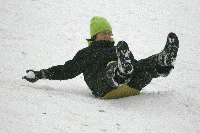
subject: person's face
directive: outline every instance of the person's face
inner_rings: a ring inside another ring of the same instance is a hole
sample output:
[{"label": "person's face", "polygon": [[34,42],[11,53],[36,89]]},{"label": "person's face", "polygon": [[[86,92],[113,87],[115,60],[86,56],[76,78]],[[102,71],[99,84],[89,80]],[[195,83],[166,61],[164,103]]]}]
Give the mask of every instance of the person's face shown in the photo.
[{"label": "person's face", "polygon": [[108,31],[106,31],[98,33],[96,37],[96,41],[102,41],[100,40],[111,41],[112,39],[112,34],[113,36],[112,32]]}]

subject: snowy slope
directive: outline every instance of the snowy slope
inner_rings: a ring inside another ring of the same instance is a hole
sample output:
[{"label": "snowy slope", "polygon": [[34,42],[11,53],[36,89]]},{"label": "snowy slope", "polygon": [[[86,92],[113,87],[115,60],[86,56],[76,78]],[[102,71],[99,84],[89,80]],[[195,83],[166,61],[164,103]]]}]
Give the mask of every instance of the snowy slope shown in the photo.
[{"label": "snowy slope", "polygon": [[[180,0],[141,1],[137,0],[132,1],[130,0],[109,0],[96,2],[87,0],[74,2],[70,1],[52,0],[29,0],[25,1],[19,0],[0,0],[0,63],[0,133],[17,132],[56,132],[60,133],[87,132],[128,132],[147,133],[151,132],[176,133],[200,133],[200,85],[199,81],[200,75],[200,39],[200,21],[199,12],[200,1],[195,0],[190,0],[186,1]],[[95,98],[85,83],[82,75],[70,80],[64,81],[55,81],[41,80],[33,84],[25,81],[21,79],[27,69],[31,69],[38,70],[60,64],[72,58],[78,50],[87,46],[85,39],[90,37],[89,32],[89,27],[90,19],[97,15],[105,17],[112,24],[115,41],[125,40],[128,44],[136,59],[141,59],[160,52],[164,47],[168,32],[174,32],[178,35],[180,42],[180,47],[175,68],[167,78],[162,78],[154,79],[151,84],[144,88],[141,94],[137,96],[111,100],[104,100]]]}]

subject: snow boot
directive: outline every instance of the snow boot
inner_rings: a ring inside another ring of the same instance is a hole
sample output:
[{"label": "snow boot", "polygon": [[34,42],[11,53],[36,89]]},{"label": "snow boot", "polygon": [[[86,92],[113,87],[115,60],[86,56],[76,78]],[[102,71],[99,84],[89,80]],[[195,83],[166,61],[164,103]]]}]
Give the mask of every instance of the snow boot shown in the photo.
[{"label": "snow boot", "polygon": [[167,40],[164,50],[160,53],[158,55],[158,64],[162,66],[174,66],[175,61],[176,59],[179,46],[179,42],[178,38],[175,33],[169,33],[168,38],[167,36]]},{"label": "snow boot", "polygon": [[116,51],[118,59],[118,73],[116,73],[122,77],[126,77],[126,76],[131,74],[132,73],[134,69],[133,68],[133,63],[131,59],[131,54],[132,54],[126,42],[124,41],[120,41],[117,45]]},{"label": "snow boot", "polygon": [[161,76],[168,76],[168,75],[174,66],[176,59],[179,46],[179,42],[178,38],[175,33],[169,33],[168,35],[166,44],[164,50],[158,54],[157,59],[157,63],[159,67],[158,68],[158,72],[161,73]]},{"label": "snow boot", "polygon": [[129,82],[132,76],[133,70],[133,64],[134,64],[132,60],[130,59],[134,58],[126,42],[124,41],[120,41],[117,45],[116,52],[118,60],[119,61],[113,61],[109,62],[106,69],[107,69],[107,74],[109,85],[110,83],[113,87],[117,87],[120,86]]}]

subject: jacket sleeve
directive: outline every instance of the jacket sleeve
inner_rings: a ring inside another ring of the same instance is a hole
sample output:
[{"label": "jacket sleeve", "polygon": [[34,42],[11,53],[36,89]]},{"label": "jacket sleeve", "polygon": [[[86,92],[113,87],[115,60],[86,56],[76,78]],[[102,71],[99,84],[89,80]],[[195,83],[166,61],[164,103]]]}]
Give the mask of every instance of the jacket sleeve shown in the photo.
[{"label": "jacket sleeve", "polygon": [[65,63],[64,65],[60,65],[54,66],[50,68],[46,69],[42,69],[43,77],[47,79],[54,80],[64,80],[71,79],[77,76],[83,72],[86,65],[86,61],[85,61],[86,59],[84,55],[83,51],[79,51],[74,57],[73,59],[66,62]]}]

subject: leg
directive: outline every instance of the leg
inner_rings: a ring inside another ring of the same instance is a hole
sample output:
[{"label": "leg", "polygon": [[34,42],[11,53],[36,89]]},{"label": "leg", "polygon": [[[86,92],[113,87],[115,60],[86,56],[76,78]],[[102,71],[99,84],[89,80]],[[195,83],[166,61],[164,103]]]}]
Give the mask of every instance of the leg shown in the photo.
[{"label": "leg", "polygon": [[[90,90],[92,90],[94,95],[98,97],[103,97],[108,93],[114,90],[120,86],[129,82],[132,76],[134,60],[133,62],[134,57],[128,47],[127,43],[123,41],[121,41],[117,44],[116,53],[117,53],[118,61],[113,62],[108,64],[108,66],[102,71],[97,74],[98,75],[93,76],[94,78],[95,83],[92,83],[92,86],[88,86],[91,88],[95,88]],[[90,82],[89,84],[91,84]]]},{"label": "leg", "polygon": [[134,70],[132,78],[128,84],[129,86],[137,89],[140,90],[150,83],[153,78],[156,78],[162,76],[168,76],[171,71],[174,67],[174,63],[177,56],[178,49],[179,47],[179,43],[178,38],[174,33],[170,33],[167,38],[167,42],[165,47],[163,51],[158,54],[151,56],[148,58],[138,61],[138,63],[134,66]]},{"label": "leg", "polygon": [[[96,97],[99,97],[105,99],[114,99],[124,97],[130,96],[137,95],[141,92],[140,91],[134,88],[132,88],[125,84],[120,84],[115,81],[114,77],[116,77],[119,75],[115,75],[117,67],[117,62],[112,62],[105,70],[99,73],[98,74],[95,80],[96,81],[93,85],[97,86],[94,88],[93,93]],[[121,82],[125,81],[127,79],[121,79]]]},{"label": "leg", "polygon": [[[88,87],[93,88],[92,91],[92,92],[96,97],[100,97],[105,99],[114,98],[118,98],[121,96],[116,94],[118,92],[123,93],[125,93],[121,91],[122,88],[119,88],[121,89],[112,93],[116,93],[114,95],[110,94],[105,97],[104,96],[110,92],[117,89],[117,88],[121,86],[129,81],[131,77],[129,78],[125,78],[118,74],[118,62],[116,61],[112,61],[114,62],[110,62],[107,67],[96,75],[91,77],[96,78],[92,81],[96,81],[92,83],[89,84],[93,85]],[[126,93],[131,92],[130,87],[126,87],[126,89],[129,91]],[[123,94],[125,95],[127,94]]]},{"label": "leg", "polygon": [[154,55],[150,57],[149,58],[143,59],[139,61],[138,62],[134,67],[134,71],[131,79],[128,84],[130,87],[138,89],[140,92],[142,88],[143,88],[150,83],[153,78],[159,77],[158,74],[156,67],[157,61],[156,62],[157,55]]}]

